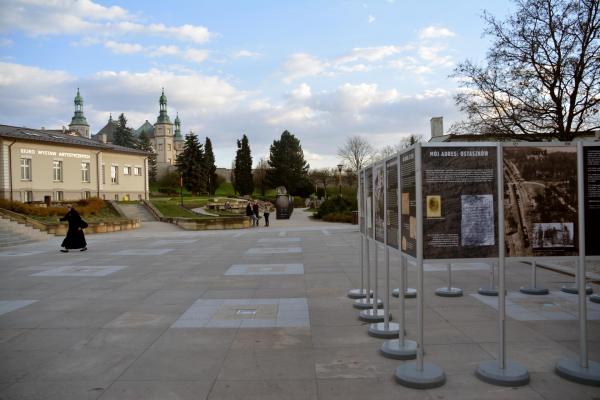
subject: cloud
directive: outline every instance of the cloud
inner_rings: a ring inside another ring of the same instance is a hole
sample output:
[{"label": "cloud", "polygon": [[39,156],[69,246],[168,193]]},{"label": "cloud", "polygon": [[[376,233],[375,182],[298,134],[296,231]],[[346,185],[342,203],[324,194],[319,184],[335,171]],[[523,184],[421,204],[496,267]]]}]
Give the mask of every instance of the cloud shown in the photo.
[{"label": "cloud", "polygon": [[118,54],[132,54],[142,52],[143,48],[140,44],[128,43],[109,41],[104,44],[105,47]]},{"label": "cloud", "polygon": [[450,91],[434,87],[412,94],[407,94],[392,86],[386,87],[370,82],[343,83],[332,89],[317,91],[307,83],[301,83],[275,101],[259,91],[251,92],[242,90],[227,80],[188,69],[165,70],[156,68],[140,72],[108,70],[85,76],[77,77],[61,70],[48,70],[0,61],[0,91],[12,95],[0,97],[0,120],[4,123],[20,126],[58,128],[69,123],[73,112],[73,98],[79,86],[85,101],[84,110],[93,134],[105,125],[110,112],[115,117],[121,113],[125,114],[131,127],[139,127],[146,119],[151,123],[155,122],[159,111],[158,102],[162,86],[168,99],[168,112],[172,119],[177,111],[181,119],[183,132],[193,131],[203,140],[207,136],[212,139],[218,166],[229,167],[235,154],[235,140],[248,133],[254,159],[268,155],[269,146],[286,128],[300,139],[306,157],[314,168],[329,167],[337,163],[336,151],[347,136],[362,135],[375,146],[394,145],[408,134],[428,134],[430,116],[443,115],[447,126],[460,118]]},{"label": "cloud", "polygon": [[302,83],[290,93],[290,98],[291,98],[295,100],[305,100],[310,99],[312,95],[310,86],[305,83]]},{"label": "cloud", "polygon": [[369,15],[368,18],[368,23],[370,24],[374,22],[375,21],[375,17],[371,15]]},{"label": "cloud", "polygon": [[180,54],[180,50],[177,46],[173,45],[164,45],[156,48],[152,50],[147,54],[152,57],[173,56],[179,55]]},{"label": "cloud", "polygon": [[205,50],[195,49],[189,49],[185,51],[184,56],[185,59],[197,63],[201,63],[207,59],[209,53]]},{"label": "cloud", "polygon": [[424,28],[419,32],[419,38],[422,40],[442,38],[447,38],[456,36],[456,34],[447,28],[435,26],[428,26]]},{"label": "cloud", "polygon": [[205,26],[187,24],[176,26],[168,26],[161,23],[147,24],[137,22],[136,17],[123,8],[116,6],[107,7],[89,0],[68,0],[54,1],[32,0],[4,0],[2,6],[2,11],[0,15],[0,31],[21,31],[32,36],[63,35],[72,35],[79,36],[84,32],[86,36],[115,38],[127,35],[154,36],[192,42],[199,44],[207,42],[212,35]]},{"label": "cloud", "polygon": [[0,47],[9,47],[13,45],[14,43],[15,42],[11,39],[7,38],[0,38]]},{"label": "cloud", "polygon": [[284,82],[289,83],[297,79],[308,76],[318,75],[324,72],[327,66],[328,65],[317,58],[305,53],[296,53],[289,58],[284,65],[284,69],[285,73]]},{"label": "cloud", "polygon": [[261,53],[249,51],[250,50],[241,50],[234,54],[234,58],[253,57],[260,57],[261,55]]}]

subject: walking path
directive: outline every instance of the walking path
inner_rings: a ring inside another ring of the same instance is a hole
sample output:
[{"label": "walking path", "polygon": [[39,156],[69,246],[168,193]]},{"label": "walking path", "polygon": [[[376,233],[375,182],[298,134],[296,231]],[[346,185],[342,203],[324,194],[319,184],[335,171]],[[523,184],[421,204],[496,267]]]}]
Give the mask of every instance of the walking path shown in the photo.
[{"label": "walking path", "polygon": [[[518,295],[518,287],[528,284],[530,269],[519,262],[507,266],[507,357],[529,368],[532,383],[520,388],[497,387],[479,381],[473,374],[478,363],[496,356],[497,315],[493,302],[476,294],[478,288],[488,283],[489,269],[484,263],[461,263],[456,265],[452,282],[466,293],[460,298],[440,298],[432,293],[447,282],[444,266],[427,265],[425,269],[425,357],[445,370],[448,383],[437,389],[418,391],[395,384],[392,373],[403,362],[384,358],[377,352],[383,340],[368,337],[366,324],[360,322],[346,291],[359,285],[359,237],[356,226],[313,221],[301,210],[295,210],[292,220],[273,220],[270,227],[220,231],[183,231],[172,225],[149,221],[139,230],[88,236],[88,252],[58,253],[60,238],[0,251],[0,399],[99,399],[103,400],[126,399],[286,399],[299,400],[324,399],[599,399],[600,389],[564,381],[553,372],[554,363],[562,357],[577,357],[576,299],[556,292],[569,277],[539,269],[538,282],[552,291],[548,297]],[[589,303],[589,358],[600,361],[600,309]],[[407,338],[416,338],[416,301],[407,299]],[[391,256],[392,288],[398,285],[398,258]],[[383,289],[383,251],[379,251],[379,288]],[[415,287],[416,270],[409,268],[409,286]],[[397,313],[397,299],[392,299],[392,314]]]}]

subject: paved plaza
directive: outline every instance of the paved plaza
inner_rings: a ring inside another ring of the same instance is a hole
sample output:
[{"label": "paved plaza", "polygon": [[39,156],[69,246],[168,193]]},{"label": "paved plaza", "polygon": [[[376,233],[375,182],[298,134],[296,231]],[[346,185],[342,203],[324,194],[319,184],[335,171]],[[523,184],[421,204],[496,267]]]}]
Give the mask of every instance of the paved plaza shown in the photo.
[{"label": "paved plaza", "polygon": [[[498,387],[481,382],[473,375],[478,363],[497,355],[497,299],[478,295],[476,289],[489,283],[489,266],[482,263],[456,263],[452,284],[465,290],[462,298],[435,297],[434,290],[446,284],[446,266],[427,265],[425,269],[425,359],[443,368],[448,378],[444,387],[423,391],[405,388],[394,382],[393,370],[404,362],[384,358],[377,352],[383,341],[367,335],[368,325],[360,321],[346,290],[359,286],[359,235],[356,226],[309,221],[305,212],[297,210],[291,221],[272,221],[272,226],[241,230],[190,232],[162,223],[145,223],[139,230],[88,236],[88,252],[58,253],[60,238],[0,251],[0,399],[104,399],[226,399],[285,400],[336,399],[600,399],[600,389],[565,381],[553,372],[555,362],[564,357],[578,357],[577,297],[559,292],[560,287],[574,278],[539,268],[538,282],[552,291],[549,296],[525,296],[517,290],[528,283],[531,269],[523,263],[510,263],[507,268],[507,357],[529,368],[531,384],[517,388]],[[600,361],[600,304],[588,303],[590,359]],[[407,298],[407,338],[416,338],[416,300]],[[391,255],[391,288],[398,287],[398,257]],[[379,250],[380,297],[383,289],[383,250]],[[413,264],[408,271],[409,286],[416,287],[416,272]],[[397,315],[398,299],[392,298],[392,313]]]}]

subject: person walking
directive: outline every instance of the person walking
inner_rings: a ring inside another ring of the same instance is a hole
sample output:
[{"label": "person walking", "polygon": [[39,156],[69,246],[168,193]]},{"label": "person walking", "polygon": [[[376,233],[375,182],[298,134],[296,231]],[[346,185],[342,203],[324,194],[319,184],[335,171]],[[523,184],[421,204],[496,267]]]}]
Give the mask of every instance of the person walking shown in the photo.
[{"label": "person walking", "polygon": [[271,204],[268,202],[267,202],[264,207],[263,215],[265,220],[265,226],[268,227],[269,225],[269,220]]},{"label": "person walking", "polygon": [[248,202],[246,206],[246,216],[252,217],[251,218],[252,222],[252,226],[258,225],[257,224],[257,220],[252,208],[250,204],[250,202]]},{"label": "person walking", "polygon": [[256,227],[257,226],[259,226],[259,217],[260,219],[259,212],[259,206],[257,201],[255,201],[252,208],[253,212],[255,216]]},{"label": "person walking", "polygon": [[68,221],[68,230],[66,236],[61,245],[64,249],[59,250],[62,252],[69,252],[69,249],[80,249],[80,251],[87,251],[87,245],[83,229],[87,227],[87,223],[83,221],[78,212],[69,204],[67,207],[68,211],[64,217],[60,218],[60,221]]}]

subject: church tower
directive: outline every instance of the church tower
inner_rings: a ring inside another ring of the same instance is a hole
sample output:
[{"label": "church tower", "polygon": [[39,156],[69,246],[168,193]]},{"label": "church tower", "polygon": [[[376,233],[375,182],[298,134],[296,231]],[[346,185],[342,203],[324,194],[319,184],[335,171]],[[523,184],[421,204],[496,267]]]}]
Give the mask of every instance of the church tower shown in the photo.
[{"label": "church tower", "polygon": [[174,137],[173,126],[167,113],[167,99],[164,93],[164,87],[162,93],[159,99],[160,112],[156,122],[154,125],[154,139],[153,143],[157,156],[158,175],[160,176],[169,170],[169,167],[175,165],[175,160]]},{"label": "church tower", "polygon": [[90,138],[89,130],[89,126],[83,112],[83,99],[81,96],[78,87],[77,94],[74,100],[75,110],[74,115],[70,124],[69,125],[70,130],[78,132],[81,137]]},{"label": "church tower", "polygon": [[181,122],[179,118],[178,113],[174,121],[175,127],[174,142],[176,154],[177,155],[184,151],[183,150],[185,140],[181,134]]}]

